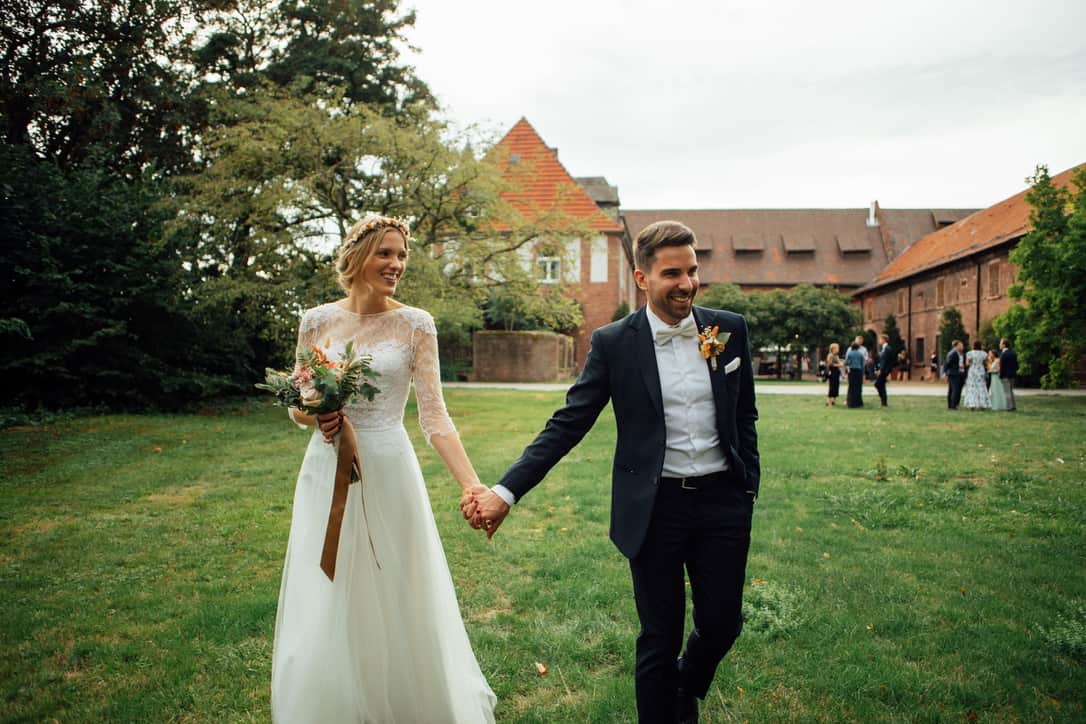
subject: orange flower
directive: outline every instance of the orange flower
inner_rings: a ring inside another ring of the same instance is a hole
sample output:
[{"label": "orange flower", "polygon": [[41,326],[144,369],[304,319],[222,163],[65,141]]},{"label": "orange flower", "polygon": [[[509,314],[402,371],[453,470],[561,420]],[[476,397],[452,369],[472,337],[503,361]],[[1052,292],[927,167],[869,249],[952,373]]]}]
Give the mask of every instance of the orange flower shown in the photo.
[{"label": "orange flower", "polygon": [[315,345],[311,345],[311,348],[314,354],[314,362],[319,365],[327,368],[331,368],[335,366],[335,363],[329,360],[323,350]]}]

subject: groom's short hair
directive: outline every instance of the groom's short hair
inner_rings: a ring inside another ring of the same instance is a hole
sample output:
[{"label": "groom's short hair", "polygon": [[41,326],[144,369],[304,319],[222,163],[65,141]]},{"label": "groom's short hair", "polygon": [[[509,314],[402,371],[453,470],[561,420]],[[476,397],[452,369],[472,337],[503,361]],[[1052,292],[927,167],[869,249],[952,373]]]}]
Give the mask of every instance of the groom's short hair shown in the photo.
[{"label": "groom's short hair", "polygon": [[643,271],[648,271],[651,267],[655,257],[656,250],[661,247],[688,245],[692,247],[696,246],[696,238],[694,233],[690,228],[678,221],[662,220],[645,227],[638,235],[634,243],[634,253],[635,267]]}]

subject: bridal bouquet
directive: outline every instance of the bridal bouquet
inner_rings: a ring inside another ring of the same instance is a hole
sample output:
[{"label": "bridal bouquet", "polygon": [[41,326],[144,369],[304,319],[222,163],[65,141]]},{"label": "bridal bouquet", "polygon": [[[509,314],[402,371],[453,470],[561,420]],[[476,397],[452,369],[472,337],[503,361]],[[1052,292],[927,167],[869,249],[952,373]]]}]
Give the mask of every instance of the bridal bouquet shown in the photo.
[{"label": "bridal bouquet", "polygon": [[[277,404],[299,409],[309,414],[319,414],[339,410],[357,396],[372,400],[379,390],[369,381],[379,374],[371,369],[372,356],[356,354],[352,343],[348,342],[339,361],[330,360],[324,350],[314,345],[298,354],[294,370],[289,373],[266,368],[266,382],[255,387],[273,392]],[[351,484],[362,480],[363,472],[354,428],[349,418],[342,416],[341,432],[337,433],[336,464],[330,508],[320,566],[330,580],[334,580],[339,539],[346,506],[348,489]],[[376,552],[370,536],[370,546],[376,562]],[[362,497],[362,512],[365,517],[365,497]],[[368,522],[366,528],[369,537]]]},{"label": "bridal bouquet", "polygon": [[294,370],[290,373],[267,368],[265,383],[254,385],[258,388],[272,392],[278,405],[297,408],[309,414],[318,414],[338,410],[357,396],[372,400],[379,390],[369,380],[379,375],[369,367],[372,359],[369,355],[357,356],[352,343],[348,341],[339,362],[329,359],[325,351],[315,345],[311,345],[310,350],[299,353]]}]

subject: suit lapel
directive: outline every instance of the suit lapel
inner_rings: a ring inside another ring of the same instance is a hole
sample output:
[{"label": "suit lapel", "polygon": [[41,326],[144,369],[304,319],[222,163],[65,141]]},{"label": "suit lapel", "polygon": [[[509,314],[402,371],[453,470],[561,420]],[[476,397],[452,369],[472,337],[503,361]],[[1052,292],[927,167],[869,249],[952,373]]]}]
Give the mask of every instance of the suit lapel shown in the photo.
[{"label": "suit lapel", "polygon": [[664,419],[660,378],[655,351],[655,344],[650,326],[647,319],[647,304],[632,317],[630,322],[634,336],[634,346],[636,350],[638,363],[646,389],[660,420]]},{"label": "suit lapel", "polygon": [[[725,402],[727,391],[723,371],[718,359],[718,369],[715,373],[712,369],[710,360],[706,359],[705,363],[711,383],[717,414],[718,431],[722,431],[722,411],[726,409]],[[704,310],[694,306],[693,313],[698,332],[701,332],[708,323],[708,313]]]}]

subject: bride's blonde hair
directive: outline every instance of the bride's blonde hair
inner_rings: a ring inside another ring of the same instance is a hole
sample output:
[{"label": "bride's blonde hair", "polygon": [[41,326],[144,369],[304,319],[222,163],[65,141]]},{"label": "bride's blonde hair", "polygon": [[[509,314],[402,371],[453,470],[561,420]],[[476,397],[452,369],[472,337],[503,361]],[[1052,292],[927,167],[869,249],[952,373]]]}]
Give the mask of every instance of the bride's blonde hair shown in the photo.
[{"label": "bride's blonde hair", "polygon": [[406,222],[400,219],[373,214],[369,214],[350,227],[338,252],[336,264],[337,280],[343,290],[350,292],[354,277],[377,248],[384,236],[391,231],[399,231],[405,240],[405,247],[409,249],[410,239],[409,227]]}]

